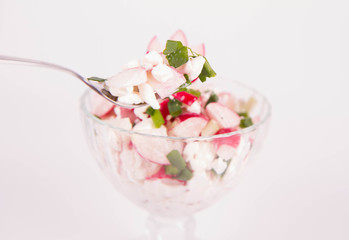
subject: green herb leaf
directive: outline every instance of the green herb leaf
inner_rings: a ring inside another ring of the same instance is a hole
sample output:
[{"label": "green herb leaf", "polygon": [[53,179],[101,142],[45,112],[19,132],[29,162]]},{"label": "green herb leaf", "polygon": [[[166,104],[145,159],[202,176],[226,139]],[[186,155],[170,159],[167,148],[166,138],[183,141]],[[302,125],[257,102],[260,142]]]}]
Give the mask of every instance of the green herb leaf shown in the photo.
[{"label": "green herb leaf", "polygon": [[246,118],[242,118],[240,121],[240,127],[242,128],[246,128],[252,125],[253,125],[252,119],[249,117],[244,117]]},{"label": "green herb leaf", "polygon": [[191,80],[190,82],[188,74],[184,74],[184,76],[186,80],[186,84],[188,87],[191,83]]},{"label": "green herb leaf", "polygon": [[211,78],[212,77],[216,76],[216,73],[215,72],[210,65],[207,60],[206,60],[204,64],[203,68],[199,76],[199,80],[200,78],[201,82],[205,82],[207,77]]},{"label": "green herb leaf", "polygon": [[167,153],[167,158],[171,164],[171,166],[175,167],[176,168],[180,171],[181,171],[186,167],[186,163],[180,154],[178,150],[172,150],[168,155]]},{"label": "green herb leaf", "polygon": [[151,116],[153,115],[154,111],[155,110],[151,107],[149,107],[146,109],[146,113]]},{"label": "green herb leaf", "polygon": [[213,91],[210,96],[205,105],[205,109],[206,107],[209,103],[216,102],[218,101],[218,97]]},{"label": "green herb leaf", "polygon": [[179,169],[171,165],[166,165],[165,167],[165,171],[167,175],[174,175],[174,176],[179,174],[180,172],[180,170],[177,170]]},{"label": "green herb leaf", "polygon": [[157,128],[161,127],[165,122],[163,117],[160,111],[161,110],[155,109],[151,108],[153,107],[148,107],[146,111],[147,114],[151,116],[154,126]]},{"label": "green herb leaf", "polygon": [[166,57],[168,61],[170,66],[172,66],[176,68],[182,65],[188,61],[189,59],[188,52],[188,48],[184,46],[183,47],[167,55],[166,56]]},{"label": "green herb leaf", "polygon": [[179,180],[186,181],[187,181],[191,179],[193,175],[191,171],[187,168],[185,168],[176,176],[172,178]]},{"label": "green herb leaf", "polygon": [[170,99],[167,105],[168,105],[168,108],[171,116],[175,117],[179,116],[182,112],[182,104],[179,100],[175,99]]},{"label": "green herb leaf", "polygon": [[191,89],[187,89],[187,92],[199,98],[201,96],[201,92],[197,90]]},{"label": "green herb leaf", "polygon": [[164,51],[163,50],[163,54],[167,55],[172,53],[175,52],[183,47],[183,45],[180,41],[168,40],[167,39],[166,46],[166,47]]},{"label": "green herb leaf", "polygon": [[156,109],[151,117],[154,124],[156,128],[158,128],[162,126],[165,122],[163,117],[159,109]]},{"label": "green herb leaf", "polygon": [[103,82],[107,80],[108,79],[105,79],[97,77],[91,77],[86,79],[90,80],[88,81],[92,81]]},{"label": "green herb leaf", "polygon": [[249,116],[248,112],[241,112],[239,113],[238,114],[238,115],[245,118],[249,117]]}]

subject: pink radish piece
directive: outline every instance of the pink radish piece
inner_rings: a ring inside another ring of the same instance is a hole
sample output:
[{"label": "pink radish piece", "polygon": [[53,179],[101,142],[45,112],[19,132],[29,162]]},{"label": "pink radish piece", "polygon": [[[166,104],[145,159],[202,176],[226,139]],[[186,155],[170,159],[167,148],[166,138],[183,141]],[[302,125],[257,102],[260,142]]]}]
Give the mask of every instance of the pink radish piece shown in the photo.
[{"label": "pink radish piece", "polygon": [[203,56],[205,56],[205,45],[204,43],[200,43],[202,44],[195,45],[190,48],[194,51],[192,52],[194,52]]},{"label": "pink radish piece", "polygon": [[185,104],[189,106],[190,106],[199,98],[197,97],[196,96],[184,91],[181,92],[178,92],[173,94],[172,96],[176,99]]},{"label": "pink radish piece", "polygon": [[161,167],[158,172],[157,172],[151,176],[146,178],[148,180],[154,180],[158,179],[171,178],[171,176],[166,174],[165,169],[164,167]]},{"label": "pink radish piece", "polygon": [[[149,141],[149,137],[142,136],[135,134],[132,137],[133,146],[139,155],[145,159],[154,163],[168,166],[169,162],[167,158],[167,154],[173,150],[176,149],[181,153],[183,149],[183,143],[171,141],[164,138],[157,138],[155,137]],[[134,130],[135,132],[139,132],[151,135],[160,136],[167,136],[167,131],[166,127],[162,126],[159,128],[152,128],[151,125],[152,124],[151,119],[148,121],[143,120],[143,121],[135,125]],[[150,124],[147,123],[150,121]]]},{"label": "pink radish piece", "polygon": [[115,106],[115,105],[110,102],[94,92],[92,92],[91,99],[92,110],[92,114],[98,116],[99,118],[103,118],[109,115],[113,110]]},{"label": "pink radish piece", "polygon": [[218,100],[219,98],[218,103],[219,103],[231,109],[232,110],[234,110],[235,103],[235,99],[233,95],[230,93],[226,92],[222,92],[218,94]]},{"label": "pink radish piece", "polygon": [[[241,138],[239,134],[238,134],[227,137],[223,137],[214,139],[214,141],[213,141],[216,148],[217,149],[219,149],[221,145],[228,145],[234,148],[237,148],[240,142],[240,138]],[[223,134],[231,132],[236,131],[236,129],[228,128],[222,128],[224,129],[220,129],[215,135]]]},{"label": "pink radish piece", "polygon": [[187,81],[186,80],[184,76],[173,68],[169,68],[172,69],[173,77],[172,77],[165,82],[160,82],[155,79],[151,74],[148,74],[148,82],[154,90],[161,98],[165,98],[172,94],[177,90],[179,86],[180,86]]},{"label": "pink radish piece", "polygon": [[190,112],[185,112],[187,113],[184,113],[179,116],[178,117],[178,118],[181,122],[186,120],[186,119],[195,117],[202,118],[208,121],[207,117],[201,114],[194,113]]},{"label": "pink radish piece", "polygon": [[206,106],[206,110],[209,117],[217,122],[220,128],[235,128],[239,126],[240,122],[240,116],[233,111],[227,107],[220,104],[221,103],[212,102],[214,103],[210,103]]},{"label": "pink radish piece", "polygon": [[106,82],[106,84],[109,88],[110,91],[114,96],[113,91],[118,92],[119,89],[125,87],[131,87],[137,85],[138,85],[147,81],[147,74],[145,69],[141,67],[135,67],[137,68],[133,68],[125,70],[112,77],[109,78]]},{"label": "pink radish piece", "polygon": [[199,137],[202,130],[206,125],[208,121],[205,118],[201,117],[190,117],[180,122],[172,128],[169,134],[172,136],[183,137]]},{"label": "pink radish piece", "polygon": [[181,43],[185,46],[189,45],[188,44],[187,38],[185,34],[182,30],[178,30],[169,38],[170,40],[181,41]]},{"label": "pink radish piece", "polygon": [[158,39],[157,36],[154,36],[149,43],[147,47],[146,53],[151,52],[149,51],[154,51],[161,52],[165,49],[164,48]]},{"label": "pink radish piece", "polygon": [[121,118],[129,118],[132,124],[133,122],[134,124],[134,122],[137,118],[137,117],[134,113],[133,109],[129,109],[120,107],[120,114]]}]

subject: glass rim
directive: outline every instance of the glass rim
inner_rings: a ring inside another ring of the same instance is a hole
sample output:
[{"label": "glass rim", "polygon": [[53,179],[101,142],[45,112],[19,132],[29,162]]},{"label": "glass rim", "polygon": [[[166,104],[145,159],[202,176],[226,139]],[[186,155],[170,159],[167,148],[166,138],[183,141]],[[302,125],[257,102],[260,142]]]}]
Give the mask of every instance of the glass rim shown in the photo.
[{"label": "glass rim", "polygon": [[267,98],[262,94],[253,88],[247,85],[241,83],[237,81],[231,81],[236,84],[248,89],[260,95],[267,106],[267,112],[263,118],[255,124],[245,128],[231,132],[220,134],[208,136],[190,137],[185,137],[165,136],[143,133],[131,130],[128,130],[114,126],[100,119],[88,111],[86,105],[86,101],[87,97],[92,90],[90,89],[85,90],[80,99],[80,108],[87,117],[100,124],[109,128],[119,131],[124,132],[131,135],[138,135],[146,137],[180,141],[201,141],[214,139],[219,138],[223,138],[233,136],[238,134],[240,135],[255,131],[258,127],[264,124],[271,116],[271,105]]}]

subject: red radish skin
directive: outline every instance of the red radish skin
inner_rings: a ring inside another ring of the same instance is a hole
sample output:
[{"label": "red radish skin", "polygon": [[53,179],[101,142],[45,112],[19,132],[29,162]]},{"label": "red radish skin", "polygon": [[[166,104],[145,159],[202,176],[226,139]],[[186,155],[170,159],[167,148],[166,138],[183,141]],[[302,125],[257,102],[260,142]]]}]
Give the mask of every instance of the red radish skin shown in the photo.
[{"label": "red radish skin", "polygon": [[158,37],[156,36],[154,36],[149,43],[147,47],[146,53],[149,53],[151,51],[162,52],[164,48],[158,39]]},{"label": "red radish skin", "polygon": [[199,77],[196,78],[191,81],[193,83],[199,79]]},{"label": "red radish skin", "polygon": [[[216,149],[220,149],[218,148],[222,145],[228,145],[234,148],[237,148],[240,142],[240,140],[241,136],[238,134],[227,137],[223,137],[214,139],[213,142]],[[220,129],[215,135],[223,134],[228,133],[235,131],[236,131],[236,129],[228,128],[222,128],[224,129]]]},{"label": "red radish skin", "polygon": [[217,122],[220,128],[235,128],[239,126],[240,122],[240,116],[233,111],[227,107],[220,104],[221,103],[212,102],[214,103],[209,103],[206,107],[206,111],[209,117]]},{"label": "red radish skin", "polygon": [[191,94],[184,91],[181,92],[174,93],[172,96],[174,97],[174,98],[187,105],[190,106],[199,98],[197,97],[196,96]]},{"label": "red radish skin", "polygon": [[161,167],[158,172],[149,177],[146,177],[146,180],[150,180],[167,179],[172,179],[173,181],[177,181],[179,183],[183,185],[187,185],[185,184],[188,182],[184,181],[171,178],[174,176],[168,175],[167,175],[164,167]]},{"label": "red radish skin", "polygon": [[204,115],[190,112],[185,112],[187,113],[184,113],[179,116],[178,117],[179,120],[181,121],[185,121],[186,119],[195,117],[202,118],[208,121],[208,118],[205,116]]},{"label": "red radish skin", "polygon": [[171,178],[171,176],[166,174],[165,169],[165,167],[161,167],[159,171],[151,176],[146,178],[148,180],[154,180],[158,179]]},{"label": "red radish skin", "polygon": [[187,46],[188,44],[187,38],[185,34],[182,30],[178,30],[168,39],[176,41],[181,41],[184,46]]},{"label": "red radish skin", "polygon": [[116,115],[114,111],[115,106],[109,110],[110,111],[104,114],[104,115],[100,117],[102,120],[105,120],[109,118],[116,117]]},{"label": "red radish skin", "polygon": [[203,56],[205,56],[205,45],[204,43],[200,43],[202,44],[195,45],[190,48],[194,51],[192,52],[194,52]]},{"label": "red radish skin", "polygon": [[167,99],[163,100],[160,104],[160,111],[165,121],[165,125],[167,122],[167,117],[170,113],[169,112],[168,105],[169,99]]}]

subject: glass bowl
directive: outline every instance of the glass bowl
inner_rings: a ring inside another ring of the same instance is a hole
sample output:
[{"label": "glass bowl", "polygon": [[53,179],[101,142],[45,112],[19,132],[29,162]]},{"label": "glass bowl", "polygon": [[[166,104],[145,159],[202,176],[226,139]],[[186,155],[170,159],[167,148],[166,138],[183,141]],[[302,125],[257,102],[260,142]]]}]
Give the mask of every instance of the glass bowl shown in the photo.
[{"label": "glass bowl", "polygon": [[[150,217],[147,222],[149,232],[148,237],[142,239],[194,239],[194,224],[191,216],[195,213],[208,207],[232,189],[245,166],[260,148],[264,140],[271,114],[271,106],[265,97],[253,89],[237,82],[227,81],[220,81],[224,86],[224,90],[233,94],[237,100],[235,104],[237,108],[252,98],[255,104],[249,113],[254,122],[252,126],[236,131],[223,134],[205,137],[175,137],[154,135],[126,130],[118,127],[108,121],[101,120],[91,113],[91,90],[86,91],[81,98],[81,113],[88,143],[91,151],[105,175],[118,191],[135,204],[150,213]],[[180,179],[174,179],[165,174],[165,166],[157,163],[173,150],[177,150],[185,161],[192,175],[190,180],[184,181]]]}]

